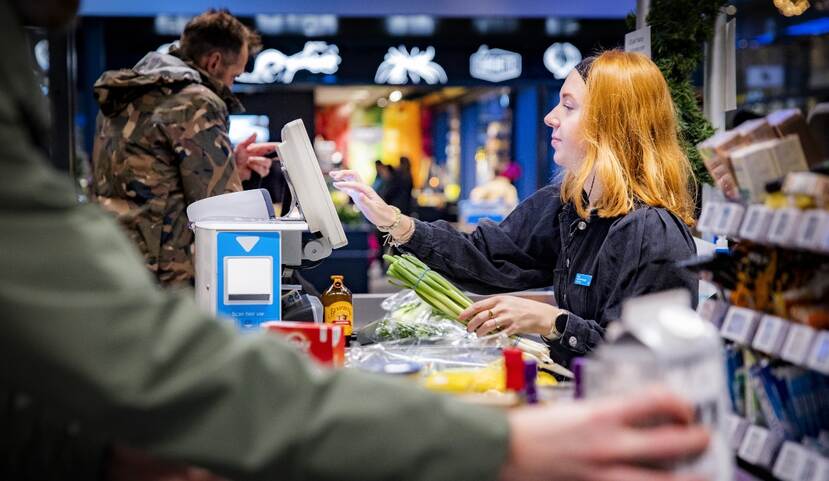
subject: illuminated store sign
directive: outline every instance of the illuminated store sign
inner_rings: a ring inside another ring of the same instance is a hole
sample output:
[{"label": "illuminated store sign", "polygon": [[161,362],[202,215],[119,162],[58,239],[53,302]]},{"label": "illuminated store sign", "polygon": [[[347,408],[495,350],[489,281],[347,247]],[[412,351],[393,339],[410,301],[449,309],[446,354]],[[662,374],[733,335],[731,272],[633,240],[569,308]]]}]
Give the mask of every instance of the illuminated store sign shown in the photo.
[{"label": "illuminated store sign", "polygon": [[433,61],[435,54],[435,49],[429,45],[423,52],[417,47],[413,47],[410,52],[403,46],[398,47],[391,47],[385,55],[384,60],[378,68],[375,77],[375,82],[379,84],[405,84],[409,79],[414,84],[420,83],[421,79],[427,84],[431,85],[448,83],[448,79],[444,69],[440,65]]},{"label": "illuminated store sign", "polygon": [[520,54],[500,49],[489,49],[486,45],[482,45],[477,52],[470,56],[470,74],[472,77],[493,82],[499,82],[516,78],[520,76],[522,72],[522,59]]},{"label": "illuminated store sign", "polygon": [[243,83],[264,84],[278,82],[287,84],[292,82],[296,73],[302,70],[306,70],[312,73],[334,74],[338,70],[341,59],[337,46],[318,41],[306,42],[301,52],[288,56],[275,49],[268,49],[261,52],[256,56],[253,71],[244,73],[235,80]]},{"label": "illuminated store sign", "polygon": [[569,43],[553,43],[544,53],[543,61],[545,66],[557,79],[564,79],[576,65],[582,60],[582,56],[578,48]]}]

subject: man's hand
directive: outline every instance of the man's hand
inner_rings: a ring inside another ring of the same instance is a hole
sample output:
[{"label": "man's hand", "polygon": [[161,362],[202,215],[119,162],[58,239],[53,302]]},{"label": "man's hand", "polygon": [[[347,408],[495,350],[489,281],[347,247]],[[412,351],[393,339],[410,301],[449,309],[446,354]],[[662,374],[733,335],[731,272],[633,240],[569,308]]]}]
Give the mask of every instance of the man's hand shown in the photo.
[{"label": "man's hand", "polygon": [[562,403],[548,407],[516,409],[508,413],[511,432],[508,458],[499,478],[504,481],[524,480],[567,481],[704,481],[692,475],[671,473],[671,464],[684,461],[699,455],[707,448],[710,437],[708,431],[699,426],[692,425],[693,410],[690,405],[663,390],[650,390],[638,395],[613,399]]},{"label": "man's hand", "polygon": [[251,176],[251,172],[255,172],[264,178],[270,171],[272,160],[264,155],[274,152],[276,144],[271,142],[255,143],[256,138],[256,134],[253,134],[242,142],[239,143],[234,150],[234,154],[238,173],[241,180],[248,180]]}]

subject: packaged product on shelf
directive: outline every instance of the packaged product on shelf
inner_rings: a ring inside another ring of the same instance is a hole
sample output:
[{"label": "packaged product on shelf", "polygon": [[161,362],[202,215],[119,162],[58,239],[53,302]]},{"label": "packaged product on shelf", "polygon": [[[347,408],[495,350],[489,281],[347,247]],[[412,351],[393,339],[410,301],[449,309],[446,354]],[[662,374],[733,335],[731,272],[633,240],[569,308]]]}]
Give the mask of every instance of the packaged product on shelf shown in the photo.
[{"label": "packaged product on shelf", "polygon": [[795,135],[789,135],[784,138],[773,140],[772,149],[781,176],[791,172],[808,171],[808,166],[799,138]]},{"label": "packaged product on shelf", "polygon": [[743,138],[738,132],[732,131],[727,131],[716,134],[697,146],[704,163],[712,177],[716,179],[720,179],[719,185],[724,185],[728,187],[723,191],[727,198],[734,200],[739,199],[739,194],[730,156],[731,151],[746,144]]},{"label": "packaged product on shelf", "polygon": [[731,161],[742,198],[750,202],[762,202],[766,196],[766,184],[779,178],[781,174],[773,153],[776,140],[769,140],[739,148],[731,153]]},{"label": "packaged product on shelf", "polygon": [[771,113],[766,118],[771,126],[777,131],[779,137],[785,137],[792,134],[797,135],[802,146],[809,167],[819,165],[822,161],[822,157],[820,148],[814,139],[806,121],[801,113],[798,109],[788,109]]},{"label": "packaged product on shelf", "polygon": [[653,384],[661,384],[695,405],[698,421],[712,429],[712,438],[708,450],[700,457],[676,468],[678,472],[695,474],[703,478],[718,481],[733,481],[733,455],[730,448],[724,422],[727,409],[726,384],[723,369],[722,341],[717,330],[690,308],[690,294],[681,290],[648,295],[626,301],[623,307],[621,322],[609,325],[605,341],[582,365],[579,391],[587,398],[614,396],[644,388]]},{"label": "packaged product on shelf", "polygon": [[779,133],[771,126],[766,118],[747,120],[732,130],[740,135],[744,144],[763,141],[777,138]]},{"label": "packaged product on shelf", "polygon": [[816,204],[824,206],[829,205],[829,176],[811,172],[795,172],[787,175],[783,183],[783,192],[788,195],[804,195],[813,198]]}]

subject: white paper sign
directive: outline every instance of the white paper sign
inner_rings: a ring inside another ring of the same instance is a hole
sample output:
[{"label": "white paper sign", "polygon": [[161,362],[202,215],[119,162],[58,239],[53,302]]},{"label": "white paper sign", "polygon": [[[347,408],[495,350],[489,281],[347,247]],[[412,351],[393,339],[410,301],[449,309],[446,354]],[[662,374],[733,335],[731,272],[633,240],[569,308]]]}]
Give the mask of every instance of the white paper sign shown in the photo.
[{"label": "white paper sign", "polygon": [[829,213],[821,210],[814,209],[805,212],[802,217],[795,240],[795,246],[805,249],[819,249],[823,228],[829,221]]},{"label": "white paper sign", "polygon": [[789,322],[776,316],[767,315],[762,317],[753,341],[751,346],[760,351],[775,356],[779,354],[785,341],[789,326]]},{"label": "white paper sign", "polygon": [[773,470],[773,474],[782,481],[801,481],[797,478],[797,474],[803,469],[803,465],[806,459],[808,454],[804,448],[796,443],[787,441],[783,445],[777,458]]},{"label": "white paper sign", "polygon": [[626,34],[625,37],[625,45],[624,50],[627,52],[636,52],[641,53],[650,58],[652,56],[651,49],[651,29],[649,25],[642,28]]},{"label": "white paper sign", "polygon": [[726,415],[725,427],[725,431],[727,434],[727,440],[731,448],[736,452],[741,445],[745,436],[747,430],[750,424],[746,419],[732,413]]},{"label": "white paper sign", "polygon": [[772,243],[784,246],[792,246],[802,214],[801,210],[794,208],[784,208],[776,211],[773,218],[768,239]]},{"label": "white paper sign", "polygon": [[718,215],[721,204],[720,202],[711,201],[704,204],[697,226],[698,229],[702,232],[709,233],[714,231],[715,227],[715,223],[718,218]]},{"label": "white paper sign", "polygon": [[808,367],[823,373],[829,375],[829,332],[825,331],[822,331],[814,342],[807,362]]},{"label": "white paper sign", "polygon": [[750,309],[732,306],[729,310],[721,329],[721,335],[725,338],[744,345],[750,345],[758,324],[758,317],[759,313]]},{"label": "white paper sign", "polygon": [[751,425],[748,429],[741,445],[738,451],[738,456],[748,462],[757,465],[762,458],[765,445],[770,435],[770,431],[762,427],[755,425]]},{"label": "white paper sign", "polygon": [[807,326],[798,324],[791,324],[787,338],[781,353],[781,358],[794,364],[803,365],[817,336],[817,332],[813,329]]},{"label": "white paper sign", "polygon": [[775,454],[782,439],[767,429],[756,425],[750,425],[738,452],[739,457],[752,464],[763,467],[770,468]]},{"label": "white paper sign", "polygon": [[740,230],[740,237],[744,239],[760,243],[766,241],[768,232],[774,212],[773,210],[761,204],[754,204],[749,207]]}]

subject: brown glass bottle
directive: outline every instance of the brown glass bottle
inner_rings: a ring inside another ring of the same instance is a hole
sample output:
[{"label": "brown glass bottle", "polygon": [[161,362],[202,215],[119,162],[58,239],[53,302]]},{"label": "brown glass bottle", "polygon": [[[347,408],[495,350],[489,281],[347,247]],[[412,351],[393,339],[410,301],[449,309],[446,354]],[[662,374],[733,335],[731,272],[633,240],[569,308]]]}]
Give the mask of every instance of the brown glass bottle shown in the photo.
[{"label": "brown glass bottle", "polygon": [[352,292],[343,284],[343,275],[331,275],[333,283],[322,295],[322,301],[324,309],[324,323],[341,326],[345,337],[348,344],[352,338],[353,322],[353,315]]}]

